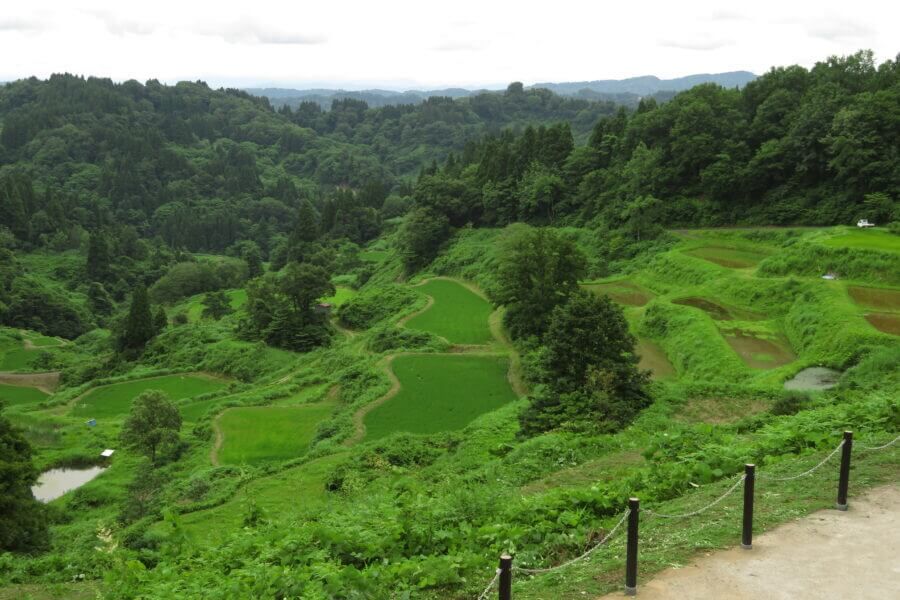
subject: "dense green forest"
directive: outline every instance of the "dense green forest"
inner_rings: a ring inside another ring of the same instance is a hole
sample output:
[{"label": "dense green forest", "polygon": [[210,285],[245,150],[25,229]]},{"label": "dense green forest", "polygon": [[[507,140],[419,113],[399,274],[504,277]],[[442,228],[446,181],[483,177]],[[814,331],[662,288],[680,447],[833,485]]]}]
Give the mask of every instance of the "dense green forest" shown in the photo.
[{"label": "dense green forest", "polygon": [[[171,86],[64,75],[15,81],[0,87],[0,597],[143,598],[469,598],[482,591],[501,552],[512,552],[521,566],[544,567],[566,562],[608,532],[633,494],[664,512],[682,512],[724,492],[747,461],[786,476],[815,465],[849,427],[868,445],[890,442],[900,427],[900,58],[875,65],[870,51],[803,66],[777,67],[739,89],[702,83],[668,98],[644,98],[635,105],[568,97],[514,83],[503,92],[376,108],[351,98],[273,107],[267,99],[191,81]],[[516,598],[578,598],[613,590],[621,569],[621,546],[611,546],[559,577],[518,577]],[[734,543],[730,526],[720,521],[654,529],[643,550],[649,572],[691,556],[700,537],[707,549]],[[802,479],[759,503],[764,528],[819,507],[827,495],[820,480]],[[896,480],[898,447],[854,458],[858,487]],[[62,496],[35,498],[54,468],[90,475]],[[878,227],[856,229],[860,217]]]}]

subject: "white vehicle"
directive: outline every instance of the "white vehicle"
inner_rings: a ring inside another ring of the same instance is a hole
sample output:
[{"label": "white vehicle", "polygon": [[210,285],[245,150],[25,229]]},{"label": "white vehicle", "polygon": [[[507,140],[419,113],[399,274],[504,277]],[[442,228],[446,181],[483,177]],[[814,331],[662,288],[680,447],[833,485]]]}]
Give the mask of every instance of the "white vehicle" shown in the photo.
[{"label": "white vehicle", "polygon": [[875,227],[875,223],[871,223],[866,219],[860,219],[857,223],[857,227],[862,228]]}]

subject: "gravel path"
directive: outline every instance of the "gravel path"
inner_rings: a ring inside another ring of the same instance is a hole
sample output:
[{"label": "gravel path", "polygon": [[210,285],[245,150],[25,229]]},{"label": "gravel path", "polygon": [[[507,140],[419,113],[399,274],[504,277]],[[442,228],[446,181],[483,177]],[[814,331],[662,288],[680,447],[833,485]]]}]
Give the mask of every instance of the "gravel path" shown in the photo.
[{"label": "gravel path", "polygon": [[[893,485],[874,489],[859,497],[850,497],[850,511],[823,510],[755,537],[752,550],[734,549],[709,554],[682,568],[665,570],[648,583],[639,580],[637,597],[644,600],[662,599],[805,600],[832,598],[875,600],[900,597],[900,486]],[[618,592],[604,598],[621,598],[624,593]]]}]

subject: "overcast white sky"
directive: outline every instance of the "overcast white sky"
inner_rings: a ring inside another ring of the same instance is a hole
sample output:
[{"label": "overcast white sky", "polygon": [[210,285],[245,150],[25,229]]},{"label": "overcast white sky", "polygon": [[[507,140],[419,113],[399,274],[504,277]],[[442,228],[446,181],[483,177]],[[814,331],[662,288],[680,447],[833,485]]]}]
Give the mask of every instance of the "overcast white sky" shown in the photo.
[{"label": "overcast white sky", "polygon": [[753,2],[648,0],[605,2],[599,0],[503,1],[479,0],[381,0],[329,0],[278,2],[270,0],[206,0],[94,1],[4,0],[0,13],[0,81],[64,72],[143,81],[153,78],[166,82],[202,79],[214,86],[342,87],[349,89],[376,87],[403,89],[454,86],[503,86],[514,79],[529,83],[621,78],[649,74],[667,78],[696,73],[748,70],[761,74],[774,65],[800,64],[807,66],[830,55],[851,53],[864,47],[874,50],[879,61],[894,57],[900,49],[900,3],[886,0],[819,1],[759,0]]}]

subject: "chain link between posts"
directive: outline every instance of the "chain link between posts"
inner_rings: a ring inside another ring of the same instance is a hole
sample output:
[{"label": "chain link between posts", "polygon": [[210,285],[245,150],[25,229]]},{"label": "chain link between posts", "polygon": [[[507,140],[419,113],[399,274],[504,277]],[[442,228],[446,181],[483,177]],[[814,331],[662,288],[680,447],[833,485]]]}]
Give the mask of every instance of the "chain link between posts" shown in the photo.
[{"label": "chain link between posts", "polygon": [[718,504],[734,492],[746,478],[746,475],[741,475],[727,491],[715,500],[703,507],[697,510],[688,513],[680,514],[665,514],[657,512],[651,509],[644,509],[644,511],[653,516],[664,518],[684,518],[694,516],[702,513]]},{"label": "chain link between posts", "polygon": [[494,576],[492,580],[488,584],[482,593],[479,595],[478,600],[484,600],[487,598],[487,594],[489,593],[496,583],[501,573],[501,569],[497,568]]},{"label": "chain link between posts", "polygon": [[780,482],[798,479],[811,474],[825,464],[839,452],[843,447],[845,442],[842,440],[835,449],[822,460],[822,461],[806,471],[793,476],[783,477],[775,477],[769,476],[763,473],[756,479]]},{"label": "chain link between posts", "polygon": [[857,448],[862,451],[875,451],[879,450],[884,449],[900,441],[900,436],[896,436],[893,440],[883,445],[874,447],[868,447],[857,444],[856,445]]},{"label": "chain link between posts", "polygon": [[529,574],[538,574],[550,572],[564,568],[570,565],[585,559],[613,536],[625,521],[630,513],[630,509],[626,509],[624,513],[616,525],[610,530],[608,534],[604,537],[592,547],[581,555],[566,562],[554,567],[529,569],[529,568],[514,567],[514,570]]},{"label": "chain link between posts", "polygon": [[[627,508],[621,518],[606,536],[589,549],[579,556],[554,567],[530,569],[514,566],[513,570],[529,574],[542,574],[562,569],[586,558],[611,538],[625,522],[631,511]],[[651,509],[643,509],[644,512],[652,516],[669,519],[687,518],[698,515],[717,505],[730,495],[745,481],[747,476],[743,474],[720,496],[705,506],[692,512],[680,514],[666,514],[657,512]],[[831,460],[844,446],[845,442],[842,440],[824,459],[811,468],[796,475],[785,477],[774,477],[761,473],[756,475],[756,479],[780,482],[794,480],[810,475]],[[900,435],[880,446],[867,447],[857,443],[855,448],[861,451],[876,451],[888,448],[900,441]],[[478,598],[478,600],[484,600],[499,578],[501,571],[498,567],[493,578]]]}]

